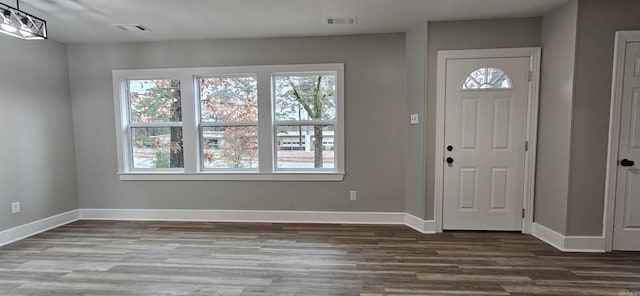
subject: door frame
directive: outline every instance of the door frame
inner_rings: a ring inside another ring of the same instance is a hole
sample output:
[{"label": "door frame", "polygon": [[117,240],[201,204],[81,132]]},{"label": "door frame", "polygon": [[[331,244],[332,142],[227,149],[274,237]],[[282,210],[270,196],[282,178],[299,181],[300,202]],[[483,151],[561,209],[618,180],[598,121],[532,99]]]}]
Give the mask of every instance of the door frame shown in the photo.
[{"label": "door frame", "polygon": [[438,51],[437,77],[436,129],[434,201],[434,215],[436,232],[443,232],[443,226],[444,159],[445,113],[446,60],[457,59],[499,58],[520,57],[528,57],[530,62],[530,77],[527,104],[527,116],[526,139],[528,143],[528,149],[525,153],[523,209],[524,207],[525,213],[522,223],[522,233],[530,233],[533,219],[533,202],[535,183],[535,173],[537,138],[539,92],[540,60],[541,51],[540,47],[521,48],[475,49],[467,50],[444,50]]},{"label": "door frame", "polygon": [[617,176],[619,152],[620,133],[622,108],[623,89],[626,49],[626,44],[630,42],[640,42],[640,31],[617,31],[615,37],[615,41],[611,100],[608,145],[606,176],[603,218],[603,234],[605,241],[605,251],[612,251],[613,247],[613,240],[616,198]]}]

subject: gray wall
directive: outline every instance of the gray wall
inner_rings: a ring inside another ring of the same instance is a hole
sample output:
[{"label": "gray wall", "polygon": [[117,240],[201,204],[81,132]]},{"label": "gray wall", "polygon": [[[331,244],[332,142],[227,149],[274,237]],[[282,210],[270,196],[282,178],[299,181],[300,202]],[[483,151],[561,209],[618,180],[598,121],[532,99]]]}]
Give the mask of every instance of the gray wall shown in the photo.
[{"label": "gray wall", "polygon": [[511,48],[522,47],[536,47],[541,45],[542,18],[519,18],[517,19],[505,19],[470,21],[440,22],[429,22],[427,73],[428,80],[427,91],[427,113],[425,117],[427,141],[428,145],[426,151],[426,169],[427,219],[433,219],[433,206],[434,200],[433,196],[435,173],[435,153],[434,149],[436,125],[436,88],[437,66],[437,54],[438,50],[455,49]]},{"label": "gray wall", "polygon": [[[579,6],[573,96],[571,92],[571,17],[574,3],[542,18],[506,19],[474,21],[434,22],[413,28],[406,34],[388,34],[334,37],[81,45],[64,46],[55,42],[20,42],[0,35],[1,68],[18,70],[0,72],[0,107],[3,113],[2,147],[3,163],[0,173],[0,231],[76,208],[88,208],[164,208],[373,211],[406,211],[424,219],[433,219],[433,198],[435,125],[436,59],[438,50],[484,48],[540,46],[544,27],[544,48],[535,221],[567,235],[601,235],[614,34],[616,30],[640,29],[640,2],[632,0],[581,0]],[[346,66],[346,121],[347,175],[344,182],[125,182],[117,180],[111,69],[235,65],[317,63],[344,62]],[[8,214],[11,201],[23,202],[23,212],[17,216]],[[408,126],[409,113],[421,114],[421,125]],[[348,190],[359,190],[358,201],[348,202]],[[425,103],[420,77],[428,76]],[[428,47],[425,72],[421,45],[427,43]],[[561,178],[568,174],[568,186]],[[570,143],[565,137],[570,127]]]},{"label": "gray wall", "polygon": [[569,168],[571,133],[571,124],[574,88],[574,73],[578,1],[573,1],[543,17],[543,42],[539,112],[535,199],[534,221],[560,233],[566,233],[567,213],[567,205],[569,193]]},{"label": "gray wall", "polygon": [[[68,52],[75,133],[80,208],[248,209],[263,210],[369,211],[404,212],[404,135],[406,122],[405,77],[405,34],[380,34],[372,35],[333,37],[204,41],[189,41],[119,44],[73,45],[68,47]],[[227,182],[205,181],[119,181],[116,172],[116,159],[114,111],[111,71],[117,69],[310,63],[328,63],[345,62],[346,146],[346,174],[344,182]],[[349,201],[348,190],[358,190],[358,201]]]},{"label": "gray wall", "polygon": [[[425,187],[425,150],[426,146],[425,139],[425,113],[426,91],[426,61],[427,39],[427,23],[425,22],[413,28],[406,33],[406,64],[407,72],[406,76],[407,90],[407,110],[404,119],[405,126],[407,127],[406,135],[405,176],[405,212],[420,218],[425,219],[427,215]],[[415,125],[409,125],[409,118],[412,113],[419,113],[419,124]]]},{"label": "gray wall", "polygon": [[601,235],[604,198],[609,118],[615,30],[640,30],[640,0],[581,0],[578,17],[577,49],[573,117],[573,128],[571,148],[570,188],[567,235]]},{"label": "gray wall", "polygon": [[[52,41],[25,42],[4,35],[0,37],[0,91],[0,138],[3,142],[0,146],[1,163],[0,168],[0,231],[11,228],[78,208],[78,201],[75,168],[73,128],[72,124],[67,61],[65,45]],[[21,201],[22,212],[13,216],[10,211],[10,202]]]}]

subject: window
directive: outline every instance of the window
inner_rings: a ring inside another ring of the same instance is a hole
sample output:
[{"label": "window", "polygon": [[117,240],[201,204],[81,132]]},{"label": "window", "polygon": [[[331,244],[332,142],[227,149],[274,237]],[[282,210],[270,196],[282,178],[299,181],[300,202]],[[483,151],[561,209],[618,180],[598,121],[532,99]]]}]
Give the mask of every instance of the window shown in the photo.
[{"label": "window", "polygon": [[[258,118],[257,95],[257,82],[255,76],[218,76],[216,77],[202,77],[198,79],[199,83],[200,116],[201,128],[200,138],[202,143],[201,158],[202,169],[258,169],[258,151],[257,134]],[[214,145],[208,144],[212,142],[217,143]]]},{"label": "window", "polygon": [[465,79],[462,86],[463,90],[493,89],[512,89],[512,84],[511,80],[505,72],[497,68],[489,67],[481,67],[471,72]]},{"label": "window", "polygon": [[284,137],[293,140],[276,149],[276,169],[333,169],[335,164],[333,145],[327,145],[326,138],[333,138],[336,122],[336,75],[328,71],[328,73],[306,73],[302,74],[290,73],[273,74],[274,101],[275,111],[274,117],[277,137]]},{"label": "window", "polygon": [[113,71],[117,127],[118,165],[120,180],[341,180],[344,174],[343,101],[343,64],[316,64],[303,65],[123,70]]},{"label": "window", "polygon": [[131,167],[137,169],[159,169],[184,168],[182,145],[182,125],[180,81],[175,79],[156,79],[154,80],[128,80],[129,114],[129,129],[131,148]]}]

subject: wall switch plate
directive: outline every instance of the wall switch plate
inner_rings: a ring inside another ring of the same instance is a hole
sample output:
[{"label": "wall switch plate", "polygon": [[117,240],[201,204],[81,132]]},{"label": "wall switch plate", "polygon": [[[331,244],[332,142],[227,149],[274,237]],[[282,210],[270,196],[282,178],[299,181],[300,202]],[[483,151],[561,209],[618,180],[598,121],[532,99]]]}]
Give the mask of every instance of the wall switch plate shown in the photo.
[{"label": "wall switch plate", "polygon": [[419,122],[419,114],[417,113],[415,113],[410,115],[410,124],[413,125],[420,123]]},{"label": "wall switch plate", "polygon": [[353,190],[351,191],[350,192],[350,199],[351,201],[355,201],[357,198],[357,191]]},{"label": "wall switch plate", "polygon": [[20,202],[14,202],[12,203],[11,204],[11,212],[12,214],[16,214],[21,212]]}]

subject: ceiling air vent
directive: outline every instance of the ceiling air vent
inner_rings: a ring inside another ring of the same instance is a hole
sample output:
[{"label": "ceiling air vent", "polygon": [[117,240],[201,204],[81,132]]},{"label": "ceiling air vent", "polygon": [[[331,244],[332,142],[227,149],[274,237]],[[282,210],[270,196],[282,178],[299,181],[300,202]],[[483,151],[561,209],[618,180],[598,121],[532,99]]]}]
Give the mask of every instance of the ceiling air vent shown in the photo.
[{"label": "ceiling air vent", "polygon": [[132,32],[151,32],[152,30],[145,26],[141,24],[113,24],[112,26],[123,31]]},{"label": "ceiling air vent", "polygon": [[326,20],[326,24],[331,25],[353,25],[357,24],[357,17],[327,17]]}]

